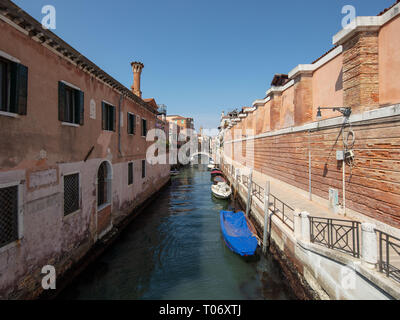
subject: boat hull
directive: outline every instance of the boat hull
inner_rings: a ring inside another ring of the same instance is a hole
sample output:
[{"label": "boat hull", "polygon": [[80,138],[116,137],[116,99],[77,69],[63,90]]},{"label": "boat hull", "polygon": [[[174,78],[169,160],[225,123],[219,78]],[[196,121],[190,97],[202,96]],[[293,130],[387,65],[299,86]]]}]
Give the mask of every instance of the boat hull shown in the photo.
[{"label": "boat hull", "polygon": [[246,218],[243,212],[238,212],[236,213],[228,211],[220,211],[220,218],[221,230],[226,244],[229,249],[235,253],[241,256],[253,256],[255,253],[258,245],[257,238],[253,235],[248,226]]}]

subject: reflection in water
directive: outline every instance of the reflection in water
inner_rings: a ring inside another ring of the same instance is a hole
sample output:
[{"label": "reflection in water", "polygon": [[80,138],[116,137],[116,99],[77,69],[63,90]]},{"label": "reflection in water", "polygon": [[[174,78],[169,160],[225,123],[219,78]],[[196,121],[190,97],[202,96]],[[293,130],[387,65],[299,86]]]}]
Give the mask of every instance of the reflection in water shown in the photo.
[{"label": "reflection in water", "polygon": [[123,232],[121,236],[98,261],[93,264],[69,287],[58,297],[64,299],[288,299],[294,297],[284,284],[279,268],[273,260],[261,256],[254,261],[249,262],[231,252],[224,244],[219,224],[219,211],[232,209],[227,201],[214,199],[210,194],[210,174],[205,165],[184,168],[179,175],[172,178],[171,185],[160,194],[156,201],[151,205]]}]

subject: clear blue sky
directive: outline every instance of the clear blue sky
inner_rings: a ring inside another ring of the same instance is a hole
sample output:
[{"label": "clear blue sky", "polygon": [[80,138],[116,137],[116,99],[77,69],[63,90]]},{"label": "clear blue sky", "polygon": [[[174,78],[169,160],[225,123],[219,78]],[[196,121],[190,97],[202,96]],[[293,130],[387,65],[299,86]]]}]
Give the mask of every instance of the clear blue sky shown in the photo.
[{"label": "clear blue sky", "polygon": [[256,0],[116,0],[112,1],[98,0],[13,0],[16,4],[38,20],[42,20],[41,7],[48,4],[54,5],[57,11],[57,28],[54,32],[96,64],[129,88],[133,80],[130,61],[142,61],[145,66],[142,75],[142,89],[144,98],[154,97],[158,103],[167,105],[169,114],[178,114],[195,118],[195,127],[215,128],[218,124],[221,111],[249,105],[256,99],[263,98],[275,73],[287,73],[298,64],[311,62],[332,47],[332,36],[341,29],[341,10],[344,5],[354,5],[358,16],[375,15],[395,2],[395,0],[288,0],[284,1]]}]

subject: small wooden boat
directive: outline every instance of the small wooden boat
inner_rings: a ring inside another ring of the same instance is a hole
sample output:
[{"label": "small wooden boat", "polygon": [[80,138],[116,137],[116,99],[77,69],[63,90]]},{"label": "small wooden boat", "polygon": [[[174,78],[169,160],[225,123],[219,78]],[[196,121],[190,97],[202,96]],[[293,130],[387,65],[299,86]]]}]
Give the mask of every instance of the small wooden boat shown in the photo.
[{"label": "small wooden boat", "polygon": [[212,177],[212,181],[215,183],[223,182],[225,183],[227,182],[225,178],[221,175],[217,175]]},{"label": "small wooden boat", "polygon": [[223,172],[218,169],[214,169],[212,170],[211,171],[211,176],[222,175],[223,175]]},{"label": "small wooden boat", "polygon": [[171,170],[170,173],[171,176],[176,176],[180,173],[179,170]]},{"label": "small wooden boat", "polygon": [[215,185],[212,185],[211,188],[212,193],[216,198],[221,199],[227,199],[231,196],[232,192],[232,190],[226,182],[219,182]]},{"label": "small wooden boat", "polygon": [[220,214],[220,220],[221,230],[226,244],[230,250],[242,256],[252,256],[254,255],[258,245],[257,239],[249,229],[246,217],[243,212],[221,211]]}]

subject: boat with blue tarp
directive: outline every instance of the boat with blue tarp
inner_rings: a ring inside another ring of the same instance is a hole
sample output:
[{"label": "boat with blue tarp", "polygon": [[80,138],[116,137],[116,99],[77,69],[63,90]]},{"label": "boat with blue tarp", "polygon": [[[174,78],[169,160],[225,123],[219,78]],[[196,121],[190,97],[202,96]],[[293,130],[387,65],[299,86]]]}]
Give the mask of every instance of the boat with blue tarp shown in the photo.
[{"label": "boat with blue tarp", "polygon": [[251,256],[255,254],[258,244],[257,238],[253,234],[250,229],[245,215],[242,211],[237,212],[227,211],[220,211],[220,218],[221,230],[226,244],[230,250],[242,256]]}]

